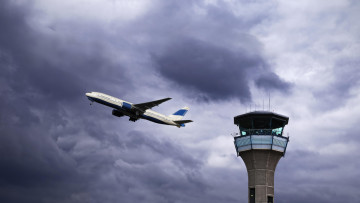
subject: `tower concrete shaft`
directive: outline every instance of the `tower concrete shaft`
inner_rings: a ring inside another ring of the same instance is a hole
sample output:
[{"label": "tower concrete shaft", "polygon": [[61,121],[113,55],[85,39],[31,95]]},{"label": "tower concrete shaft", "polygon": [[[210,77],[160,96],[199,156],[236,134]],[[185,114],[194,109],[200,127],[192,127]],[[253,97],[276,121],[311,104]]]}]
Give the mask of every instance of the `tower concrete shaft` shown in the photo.
[{"label": "tower concrete shaft", "polygon": [[[275,169],[278,162],[283,155],[282,153],[270,150],[253,150],[249,151],[246,151],[239,153],[244,162],[246,166],[248,174],[248,186],[249,190],[248,195],[249,203],[254,199],[256,203],[264,203],[273,202],[274,192],[274,181]],[[250,195],[255,195],[253,197]]]}]

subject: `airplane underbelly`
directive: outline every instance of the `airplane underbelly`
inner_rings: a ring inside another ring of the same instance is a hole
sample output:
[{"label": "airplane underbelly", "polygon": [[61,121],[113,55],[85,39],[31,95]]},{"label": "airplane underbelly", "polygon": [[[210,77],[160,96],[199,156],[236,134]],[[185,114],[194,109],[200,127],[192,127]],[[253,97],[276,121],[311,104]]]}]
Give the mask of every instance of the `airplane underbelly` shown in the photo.
[{"label": "airplane underbelly", "polygon": [[150,121],[161,124],[169,125],[169,124],[161,120],[150,116],[144,115],[142,115],[142,119],[143,118]]}]

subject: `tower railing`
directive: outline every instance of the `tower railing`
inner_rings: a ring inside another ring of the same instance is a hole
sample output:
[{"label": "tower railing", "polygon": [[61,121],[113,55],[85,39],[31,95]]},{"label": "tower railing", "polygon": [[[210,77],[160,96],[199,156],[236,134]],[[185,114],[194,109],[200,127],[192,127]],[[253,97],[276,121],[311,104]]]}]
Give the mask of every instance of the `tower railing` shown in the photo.
[{"label": "tower railing", "polygon": [[289,137],[285,137],[275,131],[271,129],[251,129],[247,130],[243,130],[240,132],[245,132],[244,134],[240,135],[238,133],[234,134],[232,134],[234,137],[234,142],[237,153],[238,157],[240,152],[255,149],[273,150],[275,151],[282,152],[284,156],[285,154],[287,145],[289,141]]}]

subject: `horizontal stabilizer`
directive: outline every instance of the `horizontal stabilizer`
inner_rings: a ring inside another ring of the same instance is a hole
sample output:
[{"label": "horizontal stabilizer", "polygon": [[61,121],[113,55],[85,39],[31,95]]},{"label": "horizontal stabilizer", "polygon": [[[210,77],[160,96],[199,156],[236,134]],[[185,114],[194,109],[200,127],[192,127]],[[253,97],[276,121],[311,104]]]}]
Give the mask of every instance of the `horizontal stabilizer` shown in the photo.
[{"label": "horizontal stabilizer", "polygon": [[181,125],[182,124],[193,122],[192,120],[175,120],[177,121],[172,121],[174,122]]}]

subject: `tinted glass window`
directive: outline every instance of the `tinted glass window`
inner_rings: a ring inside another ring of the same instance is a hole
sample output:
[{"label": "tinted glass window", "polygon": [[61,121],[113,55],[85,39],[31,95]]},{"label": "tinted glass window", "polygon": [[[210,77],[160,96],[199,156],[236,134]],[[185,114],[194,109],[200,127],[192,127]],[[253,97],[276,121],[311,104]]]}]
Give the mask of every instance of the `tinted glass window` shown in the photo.
[{"label": "tinted glass window", "polygon": [[281,136],[282,134],[282,132],[283,128],[281,127],[279,128],[273,129],[272,131],[272,135]]}]

